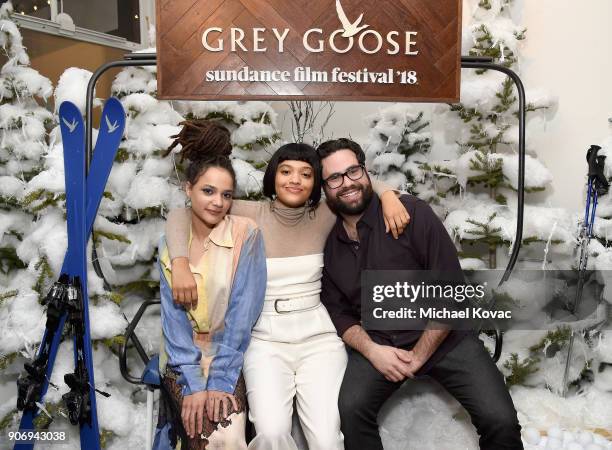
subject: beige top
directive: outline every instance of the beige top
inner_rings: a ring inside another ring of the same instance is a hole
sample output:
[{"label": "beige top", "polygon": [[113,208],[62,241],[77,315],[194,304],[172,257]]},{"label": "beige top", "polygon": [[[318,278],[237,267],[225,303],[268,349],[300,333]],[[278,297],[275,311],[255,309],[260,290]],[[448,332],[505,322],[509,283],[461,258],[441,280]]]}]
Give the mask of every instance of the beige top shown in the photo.
[{"label": "beige top", "polygon": [[[336,220],[336,216],[331,212],[326,204],[322,203],[314,210],[309,211],[306,207],[298,208],[277,207],[278,202],[264,201],[252,201],[234,200],[231,210],[232,215],[243,216],[253,219],[259,227],[263,236],[267,258],[298,256],[323,252],[326,239]],[[168,215],[166,225],[166,238],[171,259],[188,256],[188,238],[191,221],[191,209],[174,209]]]},{"label": "beige top", "polygon": [[[273,258],[292,257],[322,253],[328,236],[335,222],[337,217],[329,208],[323,198],[314,210],[306,207],[288,208],[276,201],[256,201],[234,200],[231,209],[231,214],[250,218],[254,220],[261,231],[263,236],[267,258]],[[188,257],[188,239],[191,221],[191,209],[176,209],[169,212],[166,223],[166,239],[171,260],[177,257]],[[372,186],[375,193],[379,196],[393,188],[377,180],[372,180]]]}]

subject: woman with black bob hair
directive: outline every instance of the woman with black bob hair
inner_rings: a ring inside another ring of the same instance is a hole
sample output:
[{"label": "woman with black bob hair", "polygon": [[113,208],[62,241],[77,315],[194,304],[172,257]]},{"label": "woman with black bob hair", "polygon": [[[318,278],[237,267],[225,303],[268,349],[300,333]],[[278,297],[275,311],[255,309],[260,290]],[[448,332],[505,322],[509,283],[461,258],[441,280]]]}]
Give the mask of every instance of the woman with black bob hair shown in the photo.
[{"label": "woman with black bob hair", "polygon": [[[267,281],[263,310],[252,331],[250,344],[244,356],[243,370],[246,384],[250,420],[254,423],[256,435],[247,448],[258,450],[297,450],[291,431],[294,399],[309,450],[342,450],[344,446],[338,409],[338,395],[347,361],[346,349],[320,299],[324,244],[337,218],[321,198],[321,179],[320,160],[313,146],[302,143],[289,143],[280,147],[269,161],[263,180],[263,191],[266,199],[262,201],[234,200],[230,213],[253,218],[263,235],[266,255]],[[169,212],[166,228],[166,233],[172,264],[173,293],[176,302],[194,305],[200,301],[194,288],[193,278],[186,265],[189,216],[189,210],[180,209]],[[380,183],[374,182],[374,191],[380,195],[384,211],[391,223],[402,223],[407,213],[394,191]]]},{"label": "woman with black bob hair", "polygon": [[314,183],[312,191],[306,205],[312,207],[317,207],[322,195],[322,185],[321,164],[320,159],[314,148],[308,144],[300,143],[290,143],[282,146],[275,152],[269,161],[263,179],[263,195],[272,200],[276,197],[276,191],[275,180],[278,167],[282,162],[290,160],[305,162],[311,166],[314,174]]}]

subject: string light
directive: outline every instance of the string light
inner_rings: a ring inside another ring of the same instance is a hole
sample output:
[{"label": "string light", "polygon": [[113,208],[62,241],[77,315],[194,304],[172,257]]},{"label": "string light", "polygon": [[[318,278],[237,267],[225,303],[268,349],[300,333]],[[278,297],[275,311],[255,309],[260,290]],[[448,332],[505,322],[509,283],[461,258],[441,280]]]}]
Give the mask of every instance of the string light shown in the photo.
[{"label": "string light", "polygon": [[138,14],[137,14],[133,17],[137,20],[139,19],[139,18]]},{"label": "string light", "polygon": [[34,11],[37,11],[38,10],[38,6],[36,5],[33,6]]}]

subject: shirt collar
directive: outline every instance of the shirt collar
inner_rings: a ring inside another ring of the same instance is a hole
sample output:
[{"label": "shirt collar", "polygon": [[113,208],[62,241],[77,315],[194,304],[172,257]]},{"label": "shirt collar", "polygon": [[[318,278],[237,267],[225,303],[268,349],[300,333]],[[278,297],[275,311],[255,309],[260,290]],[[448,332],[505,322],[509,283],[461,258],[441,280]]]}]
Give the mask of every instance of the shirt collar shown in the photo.
[{"label": "shirt collar", "polygon": [[[218,246],[223,247],[231,248],[234,246],[232,234],[232,224],[229,216],[227,214],[223,220],[212,229],[209,235],[209,240],[214,244]],[[192,236],[192,231],[190,226],[189,244],[191,244]]]},{"label": "shirt collar", "polygon": [[375,227],[379,220],[381,203],[379,198],[377,194],[373,193],[372,198],[364,213],[361,218],[359,222],[365,223],[367,225],[372,229]]},{"label": "shirt collar", "polygon": [[[378,220],[381,203],[378,196],[374,192],[370,202],[359,221],[358,224],[363,223],[372,229],[376,226]],[[338,215],[335,227],[335,231],[337,238],[345,242],[351,243],[352,242],[349,238],[343,224],[343,219],[341,215]]]}]

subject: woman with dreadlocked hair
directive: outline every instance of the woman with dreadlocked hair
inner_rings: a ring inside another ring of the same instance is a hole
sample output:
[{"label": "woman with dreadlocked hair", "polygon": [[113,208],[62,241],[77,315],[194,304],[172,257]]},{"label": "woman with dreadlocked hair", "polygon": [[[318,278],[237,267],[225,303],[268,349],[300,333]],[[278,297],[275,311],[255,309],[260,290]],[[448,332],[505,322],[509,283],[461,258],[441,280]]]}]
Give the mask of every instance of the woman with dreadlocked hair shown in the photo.
[{"label": "woman with dreadlocked hair", "polygon": [[212,121],[186,121],[171,147],[182,145],[182,159],[190,160],[186,170],[186,192],[191,201],[188,247],[188,269],[195,282],[199,302],[189,305],[179,305],[173,301],[173,270],[164,236],[159,247],[161,313],[163,336],[160,360],[164,396],[160,404],[160,412],[154,448],[158,450],[175,448],[199,450],[209,449],[246,450],[245,432],[246,418],[246,389],[242,374],[243,356],[251,337],[251,330],[262,309],[266,283],[266,265],[263,241],[260,231],[251,219],[228,215],[236,182],[235,174],[228,156],[231,149],[228,130]]},{"label": "woman with dreadlocked hair", "polygon": [[[263,180],[263,191],[268,200],[258,202],[239,200],[233,202],[231,213],[252,218],[260,228],[265,242],[267,273],[267,285],[262,313],[252,331],[252,338],[244,357],[244,369],[249,407],[249,417],[255,426],[256,436],[249,444],[249,450],[298,450],[291,434],[292,415],[294,402],[310,450],[344,450],[338,407],[338,395],[347,361],[346,350],[320,298],[324,247],[327,236],[336,222],[336,217],[324,202],[320,203],[322,182],[319,157],[312,146],[301,143],[290,143],[280,147],[269,161]],[[201,302],[187,261],[190,214],[189,210],[180,209],[169,212],[166,229],[173,270],[173,295],[178,303],[193,305]],[[392,232],[399,234],[407,223],[407,212],[393,191],[384,184],[373,182],[374,191],[381,196],[382,209],[391,224],[401,224]],[[202,136],[195,136],[184,143],[203,142]],[[186,133],[197,131],[191,128]]]},{"label": "woman with dreadlocked hair", "polygon": [[232,149],[229,130],[223,126],[211,120],[199,119],[184,121],[178,124],[184,126],[179,133],[171,137],[175,139],[171,146],[165,152],[164,156],[168,156],[177,145],[181,145],[180,158],[181,163],[186,159],[193,161],[211,157],[215,155],[221,155],[229,157]]}]

